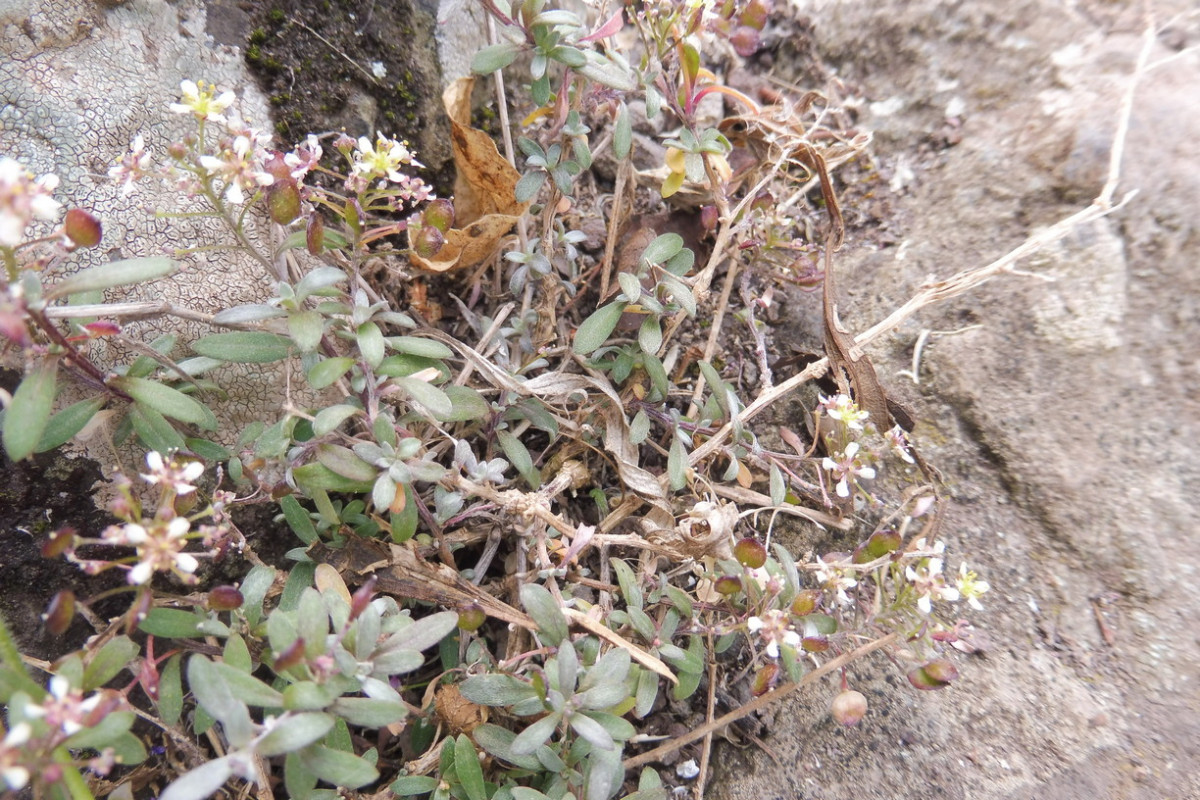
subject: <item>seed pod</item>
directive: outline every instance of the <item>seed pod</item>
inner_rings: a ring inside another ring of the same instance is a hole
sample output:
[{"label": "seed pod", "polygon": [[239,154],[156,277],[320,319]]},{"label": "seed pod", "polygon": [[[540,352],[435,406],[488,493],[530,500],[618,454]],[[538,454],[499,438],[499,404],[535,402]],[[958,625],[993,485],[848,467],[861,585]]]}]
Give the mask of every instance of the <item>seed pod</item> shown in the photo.
[{"label": "seed pod", "polygon": [[773,689],[778,679],[780,673],[780,669],[778,665],[774,663],[768,663],[758,670],[754,677],[751,686],[751,692],[753,696],[757,697],[762,695]]},{"label": "seed pod", "polygon": [[282,651],[276,658],[271,668],[277,673],[284,671],[302,662],[305,654],[305,642],[303,638],[297,638],[294,642]]},{"label": "seed pod", "polygon": [[434,257],[442,248],[445,243],[444,234],[438,228],[428,225],[419,229],[412,238],[412,245],[415,252],[421,257],[427,259]]},{"label": "seed pod", "polygon": [[868,708],[867,700],[862,693],[852,690],[846,690],[837,695],[832,702],[831,713],[834,719],[841,724],[848,727],[857,725],[865,715]]},{"label": "seed pod", "polygon": [[301,209],[301,199],[300,190],[295,180],[290,178],[278,179],[267,189],[267,202],[268,212],[272,220],[278,224],[283,225],[289,224],[299,217]]},{"label": "seed pod", "polygon": [[740,593],[743,589],[742,583],[740,578],[735,576],[722,576],[716,580],[714,586],[717,592],[722,595],[727,597]]},{"label": "seed pod", "polygon": [[907,678],[912,686],[918,689],[928,691],[942,689],[951,684],[958,676],[957,668],[947,659],[936,659],[907,673]]},{"label": "seed pod", "polygon": [[796,616],[802,617],[812,613],[817,608],[820,598],[820,592],[813,590],[805,590],[798,593],[791,606],[791,613]]},{"label": "seed pod", "polygon": [[756,539],[750,537],[746,537],[737,542],[732,550],[737,561],[744,566],[753,569],[761,568],[765,563],[767,558],[767,551],[764,545]]},{"label": "seed pod", "polygon": [[426,225],[433,227],[445,234],[453,225],[455,218],[455,210],[452,202],[445,198],[439,198],[430,202],[423,214],[423,219]]},{"label": "seed pod", "polygon": [[244,602],[244,596],[235,586],[223,585],[213,588],[208,594],[207,605],[210,610],[219,611],[230,611],[241,607]]},{"label": "seed pod", "polygon": [[482,625],[486,619],[486,614],[476,603],[459,610],[458,628],[466,632],[472,632],[478,630]]},{"label": "seed pod", "polygon": [[99,244],[102,237],[102,227],[98,218],[83,209],[71,208],[66,212],[63,229],[65,234],[76,247],[90,248]]},{"label": "seed pod", "polygon": [[319,255],[322,251],[324,247],[324,224],[323,219],[318,213],[314,212],[309,215],[307,223],[306,234],[306,248],[311,255]]}]

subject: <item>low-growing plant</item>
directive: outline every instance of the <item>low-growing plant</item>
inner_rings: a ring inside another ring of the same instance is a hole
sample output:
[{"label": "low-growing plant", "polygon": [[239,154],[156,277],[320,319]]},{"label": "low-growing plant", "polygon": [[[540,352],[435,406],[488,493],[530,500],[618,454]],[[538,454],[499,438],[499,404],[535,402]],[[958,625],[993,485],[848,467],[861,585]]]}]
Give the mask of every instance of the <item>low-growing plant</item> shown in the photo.
[{"label": "low-growing plant", "polygon": [[[123,617],[106,625],[67,589],[56,596],[45,623],[62,632],[78,610],[98,625],[94,640],[30,677],[8,629],[0,627],[0,698],[8,707],[0,780],[51,797],[84,798],[162,745],[179,754],[180,769],[163,768],[153,777],[163,800],[201,800],[237,779],[316,799],[369,791],[472,800],[663,798],[670,788],[653,768],[627,778],[640,725],[673,703],[699,702],[711,722],[717,682],[742,681],[751,695],[766,696],[867,648],[887,646],[917,689],[943,688],[957,675],[945,649],[970,632],[947,603],[977,601],[989,587],[967,568],[945,575],[938,485],[903,429],[862,405],[866,379],[831,353],[839,387],[812,403],[806,432],[752,430],[752,417],[818,372],[774,386],[752,290],[740,320],[750,330],[760,377],[744,381],[717,339],[738,270],[751,275],[764,251],[831,254],[834,239],[791,246],[819,221],[817,208],[785,213],[762,200],[769,182],[817,177],[832,229],[841,225],[819,142],[852,140],[849,135],[810,136],[798,121],[767,150],[759,187],[731,183],[726,158],[734,145],[700,102],[712,94],[767,114],[702,67],[704,48],[720,39],[752,52],[769,3],[647,3],[595,21],[536,0],[486,3],[502,38],[475,58],[476,72],[492,73],[526,56],[529,112],[518,145],[525,158],[514,200],[532,204],[516,242],[473,285],[441,287],[462,314],[438,327],[367,280],[373,266],[434,257],[464,221],[414,173],[421,166],[402,140],[311,136],[288,152],[272,150],[270,136],[239,121],[233,93],[187,80],[174,110],[196,125],[157,162],[140,136],[110,174],[132,192],[141,180],[170,179],[225,227],[229,245],[251,255],[274,283],[264,302],[218,309],[205,336],[134,341],[103,291],[171,277],[174,260],[142,257],[59,276],[74,249],[98,244],[103,232],[89,211],[71,208],[49,234],[27,237],[29,226],[57,220],[53,175],[36,179],[10,158],[0,161],[0,253],[6,268],[0,323],[8,355],[27,369],[4,409],[3,447],[13,461],[62,446],[107,408],[122,452],[149,451],[140,480],[114,474],[110,526],[94,536],[60,529],[44,547],[92,572],[123,570],[132,602]],[[657,203],[688,186],[703,197],[710,256],[675,232],[655,233],[625,269],[613,272],[615,234],[600,254],[569,214],[602,213],[588,176],[602,136],[620,163],[632,158],[631,100],[675,125],[650,200]],[[218,416],[223,366],[278,363],[293,402],[235,432]],[[238,507],[267,503],[299,541],[279,564],[264,563],[235,521]],[[780,515],[853,536],[854,547],[795,557],[774,531]],[[100,364],[89,342],[108,336],[133,343],[129,363]],[[850,726],[868,714],[863,696],[843,686],[832,716]],[[274,250],[248,234],[248,222],[265,216],[281,235]],[[244,568],[236,585],[213,585],[206,562]],[[639,43],[634,60],[621,56],[612,38],[627,32]],[[66,383],[88,395],[54,411]],[[721,269],[728,286],[717,301],[708,288]],[[172,595],[173,584],[208,590]]]}]

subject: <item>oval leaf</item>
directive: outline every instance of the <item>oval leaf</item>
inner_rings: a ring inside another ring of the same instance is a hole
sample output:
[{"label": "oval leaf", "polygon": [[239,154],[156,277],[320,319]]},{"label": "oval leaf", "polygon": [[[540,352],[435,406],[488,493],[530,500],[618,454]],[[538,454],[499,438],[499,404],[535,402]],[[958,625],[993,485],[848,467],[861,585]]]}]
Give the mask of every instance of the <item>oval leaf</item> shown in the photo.
[{"label": "oval leaf", "polygon": [[32,373],[24,378],[14,394],[5,414],[2,428],[5,450],[11,460],[18,461],[31,455],[41,440],[49,421],[56,389],[57,363],[55,359],[46,359],[39,364]]},{"label": "oval leaf", "polygon": [[280,718],[274,728],[259,740],[255,749],[261,755],[266,757],[284,754],[298,750],[322,738],[333,727],[335,720],[331,715],[320,712],[301,712],[291,714],[284,718]]},{"label": "oval leaf", "polygon": [[207,430],[216,429],[216,418],[210,410],[193,398],[176,389],[148,379],[127,377],[118,377],[111,380],[112,386],[126,393],[136,401],[152,408],[165,416],[196,425]]},{"label": "oval leaf", "polygon": [[607,304],[598,309],[582,322],[577,330],[572,348],[574,352],[580,355],[589,355],[597,349],[604,343],[615,328],[627,304],[621,301]]}]

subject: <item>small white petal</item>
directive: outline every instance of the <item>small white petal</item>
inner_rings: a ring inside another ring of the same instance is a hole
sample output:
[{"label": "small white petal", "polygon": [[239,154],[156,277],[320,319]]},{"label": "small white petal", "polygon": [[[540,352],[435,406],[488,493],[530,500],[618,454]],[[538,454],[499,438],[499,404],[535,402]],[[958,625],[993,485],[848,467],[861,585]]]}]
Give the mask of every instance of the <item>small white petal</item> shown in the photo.
[{"label": "small white petal", "polygon": [[195,557],[188,553],[180,553],[175,556],[175,564],[176,568],[185,573],[190,574],[194,573],[198,566],[198,562]]},{"label": "small white petal", "polygon": [[153,573],[153,568],[151,564],[147,562],[140,562],[129,571],[128,580],[129,584],[142,585],[149,581]]}]

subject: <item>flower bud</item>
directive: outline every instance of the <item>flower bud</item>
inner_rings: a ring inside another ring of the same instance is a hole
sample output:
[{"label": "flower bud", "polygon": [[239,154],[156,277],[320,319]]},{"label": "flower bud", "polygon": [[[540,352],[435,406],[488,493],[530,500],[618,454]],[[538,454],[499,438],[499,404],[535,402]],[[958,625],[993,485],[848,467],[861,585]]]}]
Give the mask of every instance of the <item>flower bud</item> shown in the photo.
[{"label": "flower bud", "polygon": [[69,526],[65,526],[50,533],[46,540],[42,543],[41,553],[43,557],[50,558],[61,556],[74,548],[77,533],[75,529]]},{"label": "flower bud", "polygon": [[366,582],[355,591],[351,599],[349,620],[357,619],[366,609],[370,604],[373,598],[377,581],[376,576],[372,575]]},{"label": "flower bud", "polygon": [[455,210],[452,202],[445,198],[439,198],[430,202],[424,211],[423,218],[426,225],[434,227],[443,233],[447,232],[454,224],[455,216]]},{"label": "flower bud", "polygon": [[64,220],[63,230],[68,239],[77,247],[91,248],[99,244],[102,237],[102,227],[100,221],[92,214],[82,209],[76,208],[70,208],[66,213]]},{"label": "flower bud", "polygon": [[482,625],[486,619],[486,614],[477,604],[472,604],[459,611],[458,628],[466,632],[472,632],[478,630]]},{"label": "flower bud", "polygon": [[737,542],[733,549],[734,556],[739,563],[752,569],[760,568],[765,564],[767,557],[766,546],[753,537],[746,537]]},{"label": "flower bud", "polygon": [[948,659],[936,659],[924,665],[911,670],[907,675],[907,679],[915,688],[923,690],[935,690],[944,688],[958,678],[957,668]]},{"label": "flower bud", "polygon": [[837,695],[832,702],[831,713],[835,720],[846,727],[856,726],[863,718],[868,708],[867,700],[862,693],[852,690],[846,690]]},{"label": "flower bud", "polygon": [[287,164],[281,151],[273,151],[270,157],[263,162],[263,171],[271,175],[276,182],[291,180],[291,169]]},{"label": "flower bud", "polygon": [[223,585],[214,588],[208,593],[207,606],[210,610],[219,611],[230,611],[241,607],[244,602],[244,596],[235,586]]},{"label": "flower bud", "polygon": [[707,232],[711,232],[716,230],[720,221],[720,214],[718,208],[714,205],[703,205],[700,210],[700,219],[702,229]]},{"label": "flower bud", "polygon": [[299,217],[301,209],[301,199],[300,190],[295,180],[290,178],[278,179],[267,189],[267,204],[269,215],[274,222],[281,225],[287,225]]},{"label": "flower bud", "polygon": [[714,586],[715,590],[720,594],[727,597],[740,593],[743,589],[742,582],[740,578],[736,576],[722,576],[715,581]]},{"label": "flower bud", "polygon": [[802,617],[812,613],[817,608],[820,598],[820,592],[813,590],[805,590],[798,593],[791,605],[791,613],[796,616]]},{"label": "flower bud", "polygon": [[279,653],[272,665],[272,669],[278,674],[290,668],[299,664],[304,660],[305,654],[305,642],[303,638],[297,638],[294,642]]},{"label": "flower bud", "polygon": [[441,250],[445,243],[444,233],[433,226],[423,226],[412,237],[412,245],[414,250],[420,257],[428,259],[433,257]]},{"label": "flower bud", "polygon": [[75,594],[69,590],[63,590],[56,593],[51,600],[46,612],[42,616],[48,631],[52,634],[58,636],[65,633],[73,620],[75,613]]},{"label": "flower bud", "polygon": [[771,12],[772,0],[750,0],[741,14],[740,21],[741,25],[759,31],[763,30]]}]

